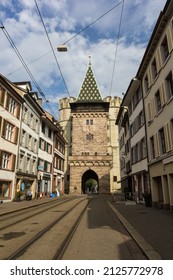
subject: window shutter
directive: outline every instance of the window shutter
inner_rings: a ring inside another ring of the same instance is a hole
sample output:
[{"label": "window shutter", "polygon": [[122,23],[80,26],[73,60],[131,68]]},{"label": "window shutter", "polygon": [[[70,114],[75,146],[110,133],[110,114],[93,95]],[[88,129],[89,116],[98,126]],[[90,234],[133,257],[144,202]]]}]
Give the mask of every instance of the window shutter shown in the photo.
[{"label": "window shutter", "polygon": [[166,148],[167,153],[168,152],[172,149],[171,144],[171,136],[170,125],[168,122],[164,127],[165,140]]},{"label": "window shutter", "polygon": [[47,151],[47,143],[48,142],[44,141],[44,151]]},{"label": "window shutter", "polygon": [[21,107],[20,109],[20,104],[17,104],[16,111],[16,117],[19,118],[20,118],[20,111]]},{"label": "window shutter", "polygon": [[32,136],[31,145],[31,149],[34,153],[34,145],[35,141],[34,143],[35,138],[33,137]]},{"label": "window shutter", "polygon": [[159,157],[160,153],[159,145],[158,132],[156,132],[153,137],[154,137],[154,142],[155,152],[155,156],[158,157]]},{"label": "window shutter", "polygon": [[12,159],[11,166],[11,170],[14,171],[15,170],[16,156],[15,154],[12,154]]},{"label": "window shutter", "polygon": [[151,102],[151,113],[152,121],[155,116],[156,112],[155,102],[155,99],[153,98]]},{"label": "window shutter", "polygon": [[160,70],[161,66],[161,62],[159,54],[159,50],[157,50],[156,53],[156,58],[157,70],[157,74]]},{"label": "window shutter", "polygon": [[0,103],[3,107],[4,104],[5,94],[5,90],[0,84]]},{"label": "window shutter", "polygon": [[26,171],[26,161],[27,157],[25,156],[24,156],[22,169],[25,173]]},{"label": "window shutter", "polygon": [[151,103],[148,103],[148,120],[150,123],[151,119]]},{"label": "window shutter", "polygon": [[2,160],[3,152],[4,151],[0,150],[0,170],[2,167]]},{"label": "window shutter", "polygon": [[160,93],[161,103],[162,107],[165,105],[166,101],[166,97],[165,92],[164,83],[162,83],[160,87]]},{"label": "window shutter", "polygon": [[1,130],[2,124],[1,126],[2,122],[2,117],[0,115],[0,137],[1,135]]},{"label": "window shutter", "polygon": [[[150,68],[148,70],[148,77],[149,85],[152,85],[152,74]],[[150,89],[150,86],[149,87]]]},{"label": "window shutter", "polygon": [[14,134],[14,143],[17,144],[18,138],[19,128],[17,127],[15,127]]},{"label": "window shutter", "polygon": [[10,97],[8,93],[7,94],[5,107],[8,111],[9,107]]},{"label": "window shutter", "polygon": [[6,128],[6,120],[4,119],[2,119],[2,130],[1,135],[4,139],[5,138]]},{"label": "window shutter", "polygon": [[172,30],[172,28],[169,27],[167,31],[167,39],[169,51],[170,53],[173,48],[172,35],[171,36]]},{"label": "window shutter", "polygon": [[47,171],[47,161],[44,161],[44,171]]},{"label": "window shutter", "polygon": [[29,141],[29,135],[26,131],[25,143],[25,147],[28,147]]},{"label": "window shutter", "polygon": [[148,155],[149,162],[150,162],[152,158],[151,159],[152,151],[151,138],[150,139],[149,138],[147,142],[148,146],[148,152],[149,150]]},{"label": "window shutter", "polygon": [[159,69],[157,70],[161,69],[162,65],[162,60],[161,49],[158,50],[158,55]]}]

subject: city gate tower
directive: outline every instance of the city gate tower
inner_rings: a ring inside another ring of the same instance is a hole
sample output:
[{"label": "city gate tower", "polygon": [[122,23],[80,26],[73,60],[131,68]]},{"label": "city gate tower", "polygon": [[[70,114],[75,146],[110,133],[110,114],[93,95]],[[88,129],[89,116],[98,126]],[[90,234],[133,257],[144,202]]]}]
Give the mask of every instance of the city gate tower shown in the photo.
[{"label": "city gate tower", "polygon": [[[119,157],[119,149],[118,128],[115,124],[116,117],[122,100],[118,97],[107,97],[103,99],[102,98],[94,76],[91,63],[89,63],[87,71],[77,99],[73,97],[68,98],[64,98],[59,101],[59,110],[60,114],[59,118],[59,122],[64,131],[64,135],[67,141],[65,165],[65,175],[64,179],[65,187],[65,191],[69,193],[76,193],[80,194],[89,192],[108,193],[118,190],[121,185],[117,182],[120,180]],[[94,187],[90,188],[90,185],[86,182],[94,182]]]}]

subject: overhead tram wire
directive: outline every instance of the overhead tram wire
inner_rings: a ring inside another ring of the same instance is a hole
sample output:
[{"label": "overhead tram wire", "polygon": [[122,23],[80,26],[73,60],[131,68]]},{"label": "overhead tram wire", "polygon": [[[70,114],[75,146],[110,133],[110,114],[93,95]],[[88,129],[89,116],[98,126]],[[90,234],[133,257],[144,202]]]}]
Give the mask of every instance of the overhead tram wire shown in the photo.
[{"label": "overhead tram wire", "polygon": [[[77,36],[84,31],[89,27],[92,25],[107,14],[117,7],[125,1],[122,1],[120,2],[114,6],[98,18],[89,24],[84,28],[77,33],[66,41],[66,42],[63,43],[63,45],[67,43]],[[44,54],[43,54],[40,56],[32,60],[29,64],[30,64],[49,54],[52,52],[50,51],[48,52],[47,52]],[[7,76],[12,74],[19,70],[20,68],[8,74]]]},{"label": "overhead tram wire", "polygon": [[92,25],[98,21],[103,17],[106,15],[121,4],[123,4],[121,3],[125,1],[123,0],[122,1],[115,5],[110,9],[102,15],[89,24],[73,36],[62,44],[64,45],[66,44],[77,36],[88,28]]},{"label": "overhead tram wire", "polygon": [[[28,61],[28,65],[33,63],[34,62],[47,55],[51,53],[51,51],[48,52],[34,59],[29,62]],[[23,67],[22,66],[17,69],[6,75],[7,76],[9,76],[18,71],[22,69]]]},{"label": "overhead tram wire", "polygon": [[[66,83],[64,78],[59,64],[54,51],[50,38],[45,25],[40,11],[36,0],[34,0],[37,10],[41,20],[43,26],[48,40],[53,54],[57,65],[61,75],[63,81],[67,91],[69,98],[70,96]],[[86,143],[85,137],[85,133],[83,129],[83,127],[80,123],[78,119],[79,124],[79,128],[80,126],[83,134],[83,141],[82,139],[84,149],[85,149]]]},{"label": "overhead tram wire", "polygon": [[111,97],[113,83],[115,68],[116,61],[117,57],[118,49],[120,34],[122,21],[124,8],[124,4],[125,0],[124,0],[120,3],[122,3],[122,7],[121,12],[119,26],[117,40],[115,52],[114,59],[113,68],[111,80],[110,89],[110,94],[109,94]]},{"label": "overhead tram wire", "polygon": [[[7,30],[3,24],[1,20],[0,19],[0,23],[3,28],[1,28],[4,34],[12,47],[19,59],[23,66],[33,82],[41,96],[44,98],[45,102],[47,101],[47,100],[44,94],[34,77],[24,60],[22,56],[16,46],[10,35]],[[52,109],[50,105],[51,104],[46,103],[49,108],[49,109],[51,113],[51,114],[55,115],[55,114]]]},{"label": "overhead tram wire", "polygon": [[40,11],[36,0],[34,0],[37,10],[41,20],[43,26],[48,40],[53,54],[56,62],[56,64],[60,73],[62,79],[68,95],[69,95],[70,98],[70,96],[69,91],[63,75],[59,64],[57,58],[55,54],[54,48],[53,47],[48,33],[45,25]]}]

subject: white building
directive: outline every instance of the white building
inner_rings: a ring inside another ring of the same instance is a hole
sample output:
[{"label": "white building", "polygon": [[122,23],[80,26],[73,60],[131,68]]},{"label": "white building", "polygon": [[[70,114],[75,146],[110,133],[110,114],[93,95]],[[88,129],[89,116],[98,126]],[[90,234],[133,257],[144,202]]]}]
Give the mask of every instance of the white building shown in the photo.
[{"label": "white building", "polygon": [[57,122],[52,115],[45,111],[45,114],[41,117],[40,136],[39,146],[38,161],[38,193],[40,193],[44,196],[52,192],[57,192],[57,189],[61,195],[64,191],[64,165],[65,141],[63,137],[62,132]]},{"label": "white building", "polygon": [[66,143],[63,136],[61,128],[60,128],[57,123],[57,130],[54,131],[54,150],[53,169],[53,182],[52,191],[57,191],[58,189],[59,194],[63,194],[64,192],[64,171],[65,153],[65,145]]},{"label": "white building", "polygon": [[[124,135],[121,135],[126,139],[121,140],[120,146],[125,146],[125,159],[126,171],[127,177],[121,179],[126,179],[124,186],[129,192],[129,187],[131,184],[131,190],[133,194],[133,198],[137,203],[144,200],[143,194],[150,193],[148,172],[147,151],[146,139],[145,122],[143,101],[142,94],[141,85],[140,81],[136,79],[132,79],[130,84],[124,97],[122,101],[121,107],[116,123],[118,124],[121,118],[122,118],[120,125],[125,128],[124,131]],[[126,112],[123,116],[124,107],[128,108],[128,113]],[[124,155],[121,154],[122,159]]]},{"label": "white building", "polygon": [[31,86],[29,82],[23,82],[19,83],[15,83],[17,88],[19,86],[22,90],[22,93],[24,101],[22,113],[22,117],[20,129],[20,137],[18,154],[18,158],[16,170],[16,187],[17,185],[16,191],[21,191],[25,194],[29,188],[32,192],[32,197],[34,198],[37,191],[37,172],[38,152],[39,142],[40,122],[40,118],[44,113],[43,109],[39,105],[37,102],[38,97],[36,93],[31,93]]}]

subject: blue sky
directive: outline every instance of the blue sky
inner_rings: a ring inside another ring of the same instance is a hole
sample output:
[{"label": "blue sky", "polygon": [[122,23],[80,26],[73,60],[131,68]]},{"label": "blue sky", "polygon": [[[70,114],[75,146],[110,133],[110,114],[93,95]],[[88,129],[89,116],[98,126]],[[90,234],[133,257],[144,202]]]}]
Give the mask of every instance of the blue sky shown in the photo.
[{"label": "blue sky", "polygon": [[[55,117],[58,117],[58,102],[60,98],[72,96],[77,97],[79,93],[88,65],[90,53],[91,57],[92,66],[102,97],[105,97],[109,95],[122,97],[122,93],[126,91],[131,79],[135,76],[149,39],[160,12],[164,7],[166,0],[87,0],[38,0],[36,1],[42,16],[52,44],[59,65],[65,81],[66,87],[64,84],[40,19],[34,0],[0,0],[0,18],[30,70],[53,110]],[[31,80],[9,43],[1,28],[0,30],[0,45],[1,49],[0,62],[0,73],[12,81],[26,81]],[[118,6],[77,36],[71,39],[77,33],[116,5]],[[68,40],[72,39],[67,43],[68,52],[64,53],[57,52],[56,48]],[[117,36],[119,29],[120,19],[123,7],[121,27],[117,50]],[[115,61],[115,68],[113,73],[113,67]],[[45,109],[50,110],[45,105]],[[32,88],[35,90],[34,83]]]}]

